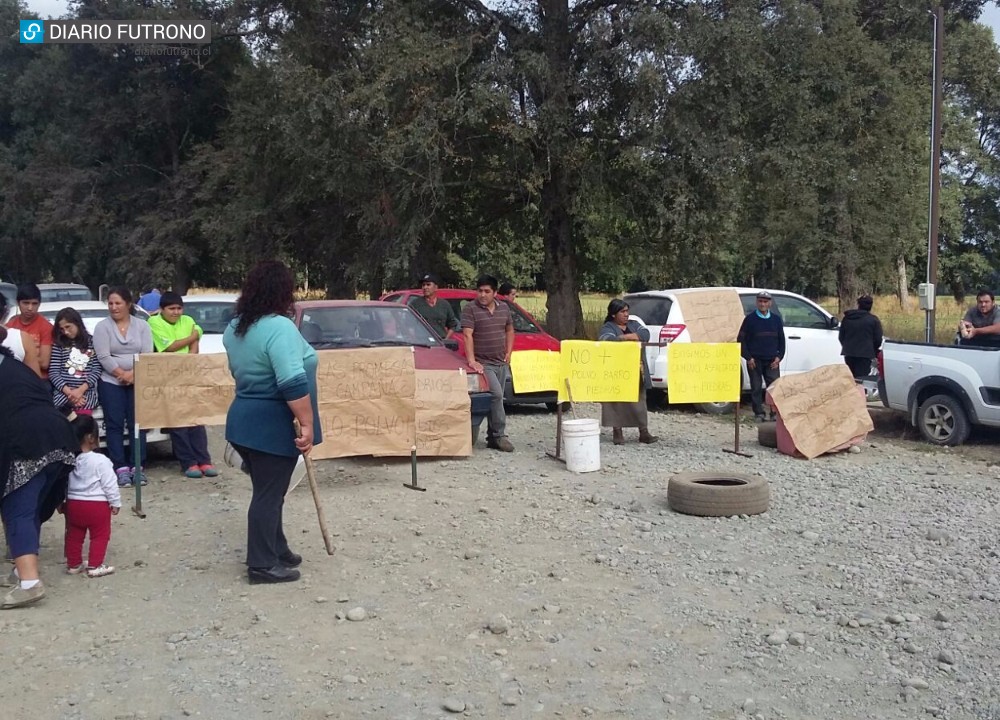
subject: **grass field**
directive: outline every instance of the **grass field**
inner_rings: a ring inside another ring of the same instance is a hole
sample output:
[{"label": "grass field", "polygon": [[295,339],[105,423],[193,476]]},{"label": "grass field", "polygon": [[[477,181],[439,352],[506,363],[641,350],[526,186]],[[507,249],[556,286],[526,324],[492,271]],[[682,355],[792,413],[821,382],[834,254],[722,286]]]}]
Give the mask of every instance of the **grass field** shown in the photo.
[{"label": "grass field", "polygon": [[[887,338],[902,340],[923,341],[925,336],[925,313],[918,309],[916,296],[911,298],[910,306],[905,310],[901,309],[896,296],[880,296],[875,298],[873,311],[882,321],[884,333]],[[969,305],[960,307],[952,297],[938,297],[934,337],[938,343],[949,344],[953,342],[956,326]],[[595,337],[598,329],[604,321],[610,296],[594,294],[583,294],[581,299],[585,324],[590,337]],[[546,297],[544,293],[526,293],[518,295],[518,302],[541,322],[545,321],[546,311],[545,307]],[[837,299],[832,297],[818,299],[818,303],[832,314],[837,314]]]},{"label": "grass field", "polygon": [[[917,297],[911,297],[908,309],[901,309],[895,296],[877,296],[872,310],[882,321],[885,336],[892,339],[918,341],[923,341],[925,334],[925,313],[917,308]],[[951,297],[938,297],[935,330],[935,338],[938,343],[951,344],[959,321],[972,302],[959,306]],[[584,321],[588,336],[593,339],[604,320],[610,296],[598,294],[581,294]],[[527,310],[538,320],[544,323],[546,318],[546,294],[538,292],[518,293],[518,303]],[[836,314],[837,299],[833,297],[819,298],[818,303],[832,314]],[[298,299],[321,299],[325,296],[323,290],[314,289],[306,293],[297,293]],[[191,293],[232,292],[214,288],[193,289]]]}]

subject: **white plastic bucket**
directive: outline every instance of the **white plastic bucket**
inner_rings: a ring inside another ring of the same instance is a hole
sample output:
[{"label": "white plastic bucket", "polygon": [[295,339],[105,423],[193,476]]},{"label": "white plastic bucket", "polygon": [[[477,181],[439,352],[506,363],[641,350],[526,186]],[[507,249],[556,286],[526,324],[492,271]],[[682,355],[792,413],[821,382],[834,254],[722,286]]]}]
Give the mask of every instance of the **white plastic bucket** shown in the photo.
[{"label": "white plastic bucket", "polygon": [[600,431],[598,419],[562,420],[562,433],[563,449],[567,470],[578,473],[591,472],[600,470],[600,456],[599,445]]}]

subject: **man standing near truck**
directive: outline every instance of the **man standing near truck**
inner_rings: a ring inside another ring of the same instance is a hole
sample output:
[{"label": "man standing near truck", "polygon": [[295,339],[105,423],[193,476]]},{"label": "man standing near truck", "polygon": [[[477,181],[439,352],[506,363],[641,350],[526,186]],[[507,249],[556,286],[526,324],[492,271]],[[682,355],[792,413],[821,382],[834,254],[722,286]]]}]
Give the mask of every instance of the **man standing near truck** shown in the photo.
[{"label": "man standing near truck", "polygon": [[738,333],[737,340],[741,345],[741,354],[746,361],[751,387],[751,396],[754,414],[758,422],[763,422],[766,417],[764,402],[764,389],[780,377],[779,364],[785,353],[785,336],[781,316],[771,311],[772,297],[768,291],[759,291],[756,297],[756,310],[746,316]]},{"label": "man standing near truck", "polygon": [[845,362],[855,378],[869,377],[872,371],[872,361],[877,355],[883,340],[883,331],[879,318],[871,312],[874,299],[869,295],[863,295],[857,299],[857,308],[846,311],[839,330],[839,337]]},{"label": "man standing near truck", "polygon": [[986,289],[978,291],[976,306],[969,308],[959,325],[959,329],[962,345],[985,346],[995,346],[1000,345],[1000,307],[996,306],[994,294]]}]

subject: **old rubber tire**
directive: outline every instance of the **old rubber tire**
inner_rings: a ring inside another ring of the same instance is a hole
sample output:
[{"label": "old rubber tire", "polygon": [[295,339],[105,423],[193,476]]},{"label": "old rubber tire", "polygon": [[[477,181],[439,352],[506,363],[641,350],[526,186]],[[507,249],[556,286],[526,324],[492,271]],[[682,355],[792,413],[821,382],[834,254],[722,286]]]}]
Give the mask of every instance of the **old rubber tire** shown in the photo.
[{"label": "old rubber tire", "polygon": [[757,424],[758,436],[758,441],[761,446],[771,448],[777,448],[777,443],[776,422],[763,422]]},{"label": "old rubber tire", "polygon": [[761,514],[769,510],[769,485],[763,477],[738,474],[702,473],[689,472],[676,474],[670,478],[668,485],[668,503],[671,509],[684,514],[712,517]]},{"label": "old rubber tire", "polygon": [[714,403],[696,403],[695,407],[698,412],[714,415],[730,414],[734,408],[734,403],[730,402],[716,402]]},{"label": "old rubber tire", "polygon": [[940,394],[928,398],[920,405],[917,415],[917,423],[921,434],[928,442],[938,445],[959,445],[965,442],[970,434],[971,428],[964,408],[960,402],[951,395]]}]

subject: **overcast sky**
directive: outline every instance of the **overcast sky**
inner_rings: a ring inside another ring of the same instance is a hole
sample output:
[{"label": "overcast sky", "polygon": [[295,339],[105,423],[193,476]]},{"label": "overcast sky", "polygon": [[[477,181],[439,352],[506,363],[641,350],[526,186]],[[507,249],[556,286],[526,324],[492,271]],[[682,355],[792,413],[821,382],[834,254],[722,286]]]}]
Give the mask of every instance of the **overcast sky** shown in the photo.
[{"label": "overcast sky", "polygon": [[[58,17],[65,13],[67,5],[66,0],[27,0],[27,6],[42,17]],[[987,3],[981,16],[980,21],[992,27],[995,40],[1000,42],[1000,9],[996,1]]]}]

